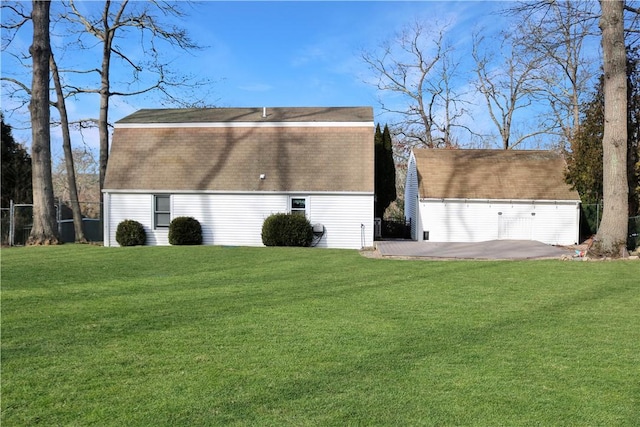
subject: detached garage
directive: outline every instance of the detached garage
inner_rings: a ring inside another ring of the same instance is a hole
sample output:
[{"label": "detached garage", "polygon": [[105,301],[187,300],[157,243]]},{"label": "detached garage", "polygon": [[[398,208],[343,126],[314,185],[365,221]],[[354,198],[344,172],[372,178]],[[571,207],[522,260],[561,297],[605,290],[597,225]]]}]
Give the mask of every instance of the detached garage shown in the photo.
[{"label": "detached garage", "polygon": [[516,150],[465,150],[413,149],[409,159],[405,192],[405,217],[411,221],[413,239],[440,242],[474,242],[507,239],[540,241],[547,244],[566,245],[577,243],[579,238],[580,196],[564,181],[565,161],[561,155],[550,151]]}]

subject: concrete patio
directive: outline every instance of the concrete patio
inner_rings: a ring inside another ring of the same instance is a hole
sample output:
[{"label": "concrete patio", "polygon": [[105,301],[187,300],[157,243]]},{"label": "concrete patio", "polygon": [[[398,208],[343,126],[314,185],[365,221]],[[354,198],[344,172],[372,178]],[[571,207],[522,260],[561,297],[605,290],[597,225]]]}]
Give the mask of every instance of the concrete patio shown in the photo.
[{"label": "concrete patio", "polygon": [[380,255],[384,257],[407,257],[439,259],[463,259],[496,260],[541,259],[559,259],[565,256],[571,257],[576,254],[573,248],[559,247],[548,245],[538,241],[520,240],[496,240],[484,242],[466,243],[441,242],[396,240],[374,242],[375,246]]}]

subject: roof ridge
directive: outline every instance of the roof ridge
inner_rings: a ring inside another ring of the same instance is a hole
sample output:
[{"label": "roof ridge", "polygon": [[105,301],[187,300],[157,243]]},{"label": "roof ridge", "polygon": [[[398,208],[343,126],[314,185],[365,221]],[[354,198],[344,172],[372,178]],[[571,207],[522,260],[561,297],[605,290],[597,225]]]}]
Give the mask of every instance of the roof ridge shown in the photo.
[{"label": "roof ridge", "polygon": [[222,107],[141,109],[119,120],[116,124],[167,123],[220,123],[243,122],[365,122],[373,122],[373,108],[369,106],[345,107]]}]

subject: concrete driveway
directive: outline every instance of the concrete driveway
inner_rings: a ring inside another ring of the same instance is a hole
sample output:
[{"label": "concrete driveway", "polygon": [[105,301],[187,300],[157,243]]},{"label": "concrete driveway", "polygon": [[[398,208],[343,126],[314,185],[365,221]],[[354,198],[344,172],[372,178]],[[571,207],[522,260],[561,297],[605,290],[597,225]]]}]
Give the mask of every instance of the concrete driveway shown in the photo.
[{"label": "concrete driveway", "polygon": [[376,250],[383,256],[396,257],[410,257],[440,259],[463,259],[496,260],[539,259],[560,258],[564,256],[572,257],[575,253],[573,249],[553,246],[536,241],[520,240],[500,240],[472,243],[455,243],[420,241],[422,242],[398,240],[394,241],[375,241]]}]

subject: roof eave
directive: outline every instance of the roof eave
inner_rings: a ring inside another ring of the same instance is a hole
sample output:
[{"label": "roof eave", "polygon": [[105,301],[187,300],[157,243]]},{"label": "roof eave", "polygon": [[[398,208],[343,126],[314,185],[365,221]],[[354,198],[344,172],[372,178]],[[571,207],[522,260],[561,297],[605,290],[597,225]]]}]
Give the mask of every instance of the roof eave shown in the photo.
[{"label": "roof eave", "polygon": [[518,198],[506,199],[476,198],[467,198],[445,197],[420,197],[420,201],[458,202],[485,203],[493,202],[494,203],[513,203],[544,204],[562,203],[563,204],[577,204],[581,203],[581,199],[522,199]]}]

